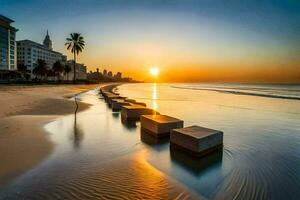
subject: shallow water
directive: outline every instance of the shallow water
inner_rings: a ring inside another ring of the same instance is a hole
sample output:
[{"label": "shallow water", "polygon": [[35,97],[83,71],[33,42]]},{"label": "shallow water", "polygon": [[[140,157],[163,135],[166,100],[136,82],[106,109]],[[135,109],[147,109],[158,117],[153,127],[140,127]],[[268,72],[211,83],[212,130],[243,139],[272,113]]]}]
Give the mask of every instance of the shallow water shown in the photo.
[{"label": "shallow water", "polygon": [[[158,141],[144,133],[140,133],[140,123],[132,125],[122,124],[118,113],[112,113],[98,94],[96,90],[81,94],[79,100],[94,105],[89,109],[76,115],[65,116],[45,126],[51,138],[56,145],[55,151],[46,161],[20,177],[6,187],[0,189],[0,199],[103,199],[107,198],[120,199],[129,198],[152,199],[193,197],[183,187],[175,187],[166,180],[168,176],[181,183],[200,196],[210,199],[300,199],[300,101],[282,98],[272,98],[250,95],[233,94],[202,89],[208,86],[196,85],[170,84],[127,84],[119,87],[119,92],[125,96],[138,99],[147,103],[149,107],[155,108],[162,113],[183,119],[186,126],[195,124],[224,131],[224,148],[222,152],[213,154],[205,158],[195,159],[170,148],[167,140]],[[218,87],[231,87],[222,85],[209,85],[210,89]],[[187,87],[198,88],[191,90]],[[291,91],[296,88],[291,86]]]},{"label": "shallow water", "polygon": [[175,180],[169,180],[164,174],[157,170],[148,163],[146,159],[148,155],[147,149],[150,149],[142,143],[140,138],[139,125],[134,126],[121,123],[119,113],[113,113],[105,103],[103,99],[100,99],[99,90],[95,90],[79,95],[78,100],[94,105],[87,110],[76,115],[71,115],[63,117],[46,125],[45,128],[48,132],[51,140],[55,143],[55,150],[48,159],[36,167],[19,177],[10,184],[4,187],[0,188],[0,199],[93,199],[157,199],[194,198],[195,196],[189,193],[186,188],[177,184]]},{"label": "shallow water", "polygon": [[[184,120],[185,125],[198,125],[224,131],[224,148],[222,156],[216,156],[208,161],[197,162],[174,153],[170,155],[167,148],[161,147],[160,154],[153,154],[150,163],[159,169],[182,182],[197,192],[210,199],[300,199],[300,101],[295,99],[300,95],[300,85],[259,85],[207,84],[132,84],[119,87],[119,93],[146,102],[148,106],[157,109],[160,113],[170,115]],[[236,92],[243,90],[243,94]],[[287,99],[292,96],[294,99]]]}]

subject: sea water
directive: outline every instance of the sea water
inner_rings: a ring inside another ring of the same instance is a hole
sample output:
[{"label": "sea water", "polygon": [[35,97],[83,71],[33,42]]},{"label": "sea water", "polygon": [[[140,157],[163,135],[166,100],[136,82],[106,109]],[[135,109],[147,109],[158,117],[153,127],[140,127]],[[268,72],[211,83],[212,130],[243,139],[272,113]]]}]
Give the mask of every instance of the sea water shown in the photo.
[{"label": "sea water", "polygon": [[[140,132],[140,124],[122,124],[119,113],[111,111],[107,106],[96,90],[79,95],[78,100],[92,105],[89,109],[76,115],[69,115],[58,119],[48,124],[45,128],[55,145],[55,149],[51,156],[39,165],[21,176],[5,187],[0,189],[0,199],[81,199],[85,198],[96,199],[109,198],[122,199],[126,193],[133,197],[142,193],[152,199],[160,194],[153,193],[157,187],[162,193],[165,185],[160,185],[162,181],[139,180],[137,167],[133,165],[131,174],[126,174],[129,167],[123,160],[136,154],[151,166],[166,176],[177,181],[202,197],[209,199],[300,199],[300,103],[299,99],[300,89],[299,85],[282,85],[208,84],[125,84],[118,87],[118,91],[121,95],[136,99],[147,103],[147,107],[152,107],[161,113],[184,120],[185,126],[197,125],[220,130],[224,132],[224,146],[223,150],[200,159],[191,157],[170,148],[168,140],[157,141],[146,134]],[[133,183],[136,187],[127,187]],[[151,187],[146,184],[158,184]]]}]

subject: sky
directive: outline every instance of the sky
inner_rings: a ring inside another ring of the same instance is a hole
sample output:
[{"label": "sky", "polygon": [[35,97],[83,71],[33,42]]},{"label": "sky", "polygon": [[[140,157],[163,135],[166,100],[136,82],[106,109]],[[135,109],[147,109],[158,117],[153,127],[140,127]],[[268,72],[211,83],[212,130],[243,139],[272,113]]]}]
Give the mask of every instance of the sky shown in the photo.
[{"label": "sky", "polygon": [[67,54],[69,59],[73,58],[64,46],[65,40],[71,32],[80,32],[84,37],[87,46],[79,56],[78,61],[87,65],[89,70],[102,69],[112,70],[113,72],[122,71],[124,76],[129,76],[142,81],[152,81],[148,71],[152,66],[156,66],[161,70],[157,81],[168,82],[300,82],[300,0],[294,0],[146,0],[25,0],[0,0],[0,13],[14,20],[13,25],[18,28],[17,39],[28,39],[38,42],[42,42],[48,29],[55,50]]}]

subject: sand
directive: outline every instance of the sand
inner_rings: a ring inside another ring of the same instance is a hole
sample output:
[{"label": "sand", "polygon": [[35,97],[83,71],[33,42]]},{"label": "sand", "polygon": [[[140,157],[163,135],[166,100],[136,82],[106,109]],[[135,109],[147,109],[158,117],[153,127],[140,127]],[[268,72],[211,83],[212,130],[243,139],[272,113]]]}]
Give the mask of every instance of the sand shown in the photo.
[{"label": "sand", "polygon": [[[75,108],[74,102],[64,98],[69,97],[76,93],[94,88],[97,86],[22,86],[2,86],[0,89],[1,100],[0,98],[0,158],[1,162],[0,169],[0,188],[6,186],[23,173],[35,167],[50,155],[55,146],[48,137],[50,135],[44,130],[44,125],[64,115],[73,113]],[[200,197],[181,184],[166,175],[155,168],[146,161],[146,152],[142,151],[135,154],[116,159],[86,171],[84,169],[75,174],[72,179],[60,179],[60,176],[53,176],[58,179],[55,183],[54,189],[48,186],[48,179],[47,182],[47,192],[37,193],[29,193],[36,198],[41,199],[60,196],[65,196],[69,199],[76,199],[72,195],[76,194],[77,199],[85,199],[89,198],[98,199],[108,199],[112,198],[119,199],[128,199],[132,198],[141,199],[197,199]],[[41,188],[42,184],[41,180],[38,182],[27,183],[32,185],[31,189],[37,189]],[[79,103],[79,112],[89,107],[89,104]],[[23,193],[13,194],[15,199],[19,194],[21,200]]]},{"label": "sand", "polygon": [[[43,127],[47,123],[65,114],[72,114],[75,109],[75,105],[74,101],[69,100],[65,97],[70,97],[75,94],[97,87],[98,85],[59,85],[17,86],[6,86],[0,85],[0,158],[1,162],[0,169],[0,187],[19,175],[35,166],[48,156],[52,152],[54,145],[49,139]],[[90,105],[83,103],[79,103],[79,111],[87,109]]]}]

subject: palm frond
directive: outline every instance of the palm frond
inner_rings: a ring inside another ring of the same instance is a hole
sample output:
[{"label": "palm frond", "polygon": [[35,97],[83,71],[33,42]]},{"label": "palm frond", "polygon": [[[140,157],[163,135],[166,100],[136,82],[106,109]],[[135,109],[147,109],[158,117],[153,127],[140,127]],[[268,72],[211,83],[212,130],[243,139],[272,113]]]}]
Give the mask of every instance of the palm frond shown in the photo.
[{"label": "palm frond", "polygon": [[74,32],[76,33],[72,33],[71,32],[70,37],[66,38],[66,42],[65,45],[67,46],[67,50],[69,50],[73,53],[78,54],[83,51],[83,50],[85,46],[85,44],[84,37],[79,33]]}]

